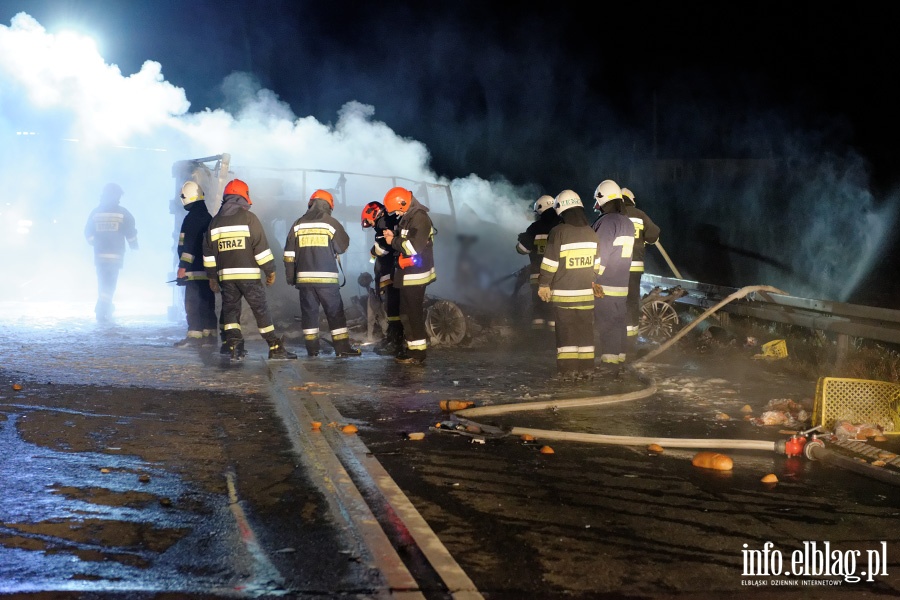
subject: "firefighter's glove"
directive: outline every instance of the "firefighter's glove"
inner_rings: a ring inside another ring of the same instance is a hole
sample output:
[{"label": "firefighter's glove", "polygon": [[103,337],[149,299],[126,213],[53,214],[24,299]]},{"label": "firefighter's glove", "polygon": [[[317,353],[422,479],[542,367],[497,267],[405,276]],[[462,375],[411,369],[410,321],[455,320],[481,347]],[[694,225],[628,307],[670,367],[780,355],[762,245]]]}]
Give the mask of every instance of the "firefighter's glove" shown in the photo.
[{"label": "firefighter's glove", "polygon": [[215,293],[220,293],[221,289],[218,281],[214,279],[210,279],[209,282],[209,286],[212,292]]},{"label": "firefighter's glove", "polygon": [[266,275],[266,285],[269,286],[273,285],[275,281],[276,277],[276,273],[274,271]]},{"label": "firefighter's glove", "polygon": [[603,298],[605,294],[601,285],[595,282],[592,282],[592,288],[593,294],[595,298]]},{"label": "firefighter's glove", "polygon": [[540,286],[538,289],[538,295],[541,300],[545,302],[549,302],[551,300],[552,294],[551,288],[548,286]]}]

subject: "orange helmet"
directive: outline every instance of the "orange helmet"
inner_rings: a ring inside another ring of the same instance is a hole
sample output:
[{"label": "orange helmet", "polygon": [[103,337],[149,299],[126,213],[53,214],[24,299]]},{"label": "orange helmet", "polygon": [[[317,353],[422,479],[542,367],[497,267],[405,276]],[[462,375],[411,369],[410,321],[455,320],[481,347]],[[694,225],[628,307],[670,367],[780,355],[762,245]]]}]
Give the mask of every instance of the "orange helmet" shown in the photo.
[{"label": "orange helmet", "polygon": [[361,219],[361,224],[363,228],[369,228],[374,227],[376,221],[383,213],[385,209],[384,204],[374,201],[366,204],[362,210]]},{"label": "orange helmet", "polygon": [[333,195],[329,192],[321,189],[317,189],[319,190],[314,191],[309,200],[308,206],[311,206],[314,200],[319,199],[326,201],[333,210],[334,206],[334,202]]},{"label": "orange helmet", "polygon": [[248,185],[243,180],[235,179],[226,184],[222,195],[237,195],[242,197],[247,200],[248,203],[252,205],[252,201],[250,197]]},{"label": "orange helmet", "polygon": [[408,209],[411,203],[412,195],[411,191],[402,187],[394,187],[386,193],[383,203],[386,211],[390,213],[400,212],[405,213]]}]

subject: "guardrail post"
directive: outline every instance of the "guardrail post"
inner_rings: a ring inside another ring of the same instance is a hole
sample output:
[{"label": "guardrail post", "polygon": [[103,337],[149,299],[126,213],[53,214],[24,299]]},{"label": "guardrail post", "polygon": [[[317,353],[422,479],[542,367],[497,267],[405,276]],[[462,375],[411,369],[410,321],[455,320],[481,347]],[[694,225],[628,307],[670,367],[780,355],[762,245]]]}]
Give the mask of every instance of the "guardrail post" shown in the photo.
[{"label": "guardrail post", "polygon": [[850,336],[846,334],[841,333],[837,335],[836,344],[836,354],[835,367],[838,371],[843,367],[849,354],[849,345]]}]

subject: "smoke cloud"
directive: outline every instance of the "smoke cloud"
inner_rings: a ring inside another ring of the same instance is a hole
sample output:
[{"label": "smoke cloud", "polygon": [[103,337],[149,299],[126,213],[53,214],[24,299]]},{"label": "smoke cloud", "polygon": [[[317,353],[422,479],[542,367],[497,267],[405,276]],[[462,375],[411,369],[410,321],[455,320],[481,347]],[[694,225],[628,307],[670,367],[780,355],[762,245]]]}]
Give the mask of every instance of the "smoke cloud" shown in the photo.
[{"label": "smoke cloud", "polygon": [[[71,33],[50,33],[28,14],[19,13],[8,27],[0,25],[0,135],[4,139],[0,169],[9,185],[0,217],[18,230],[3,240],[8,252],[26,261],[4,261],[4,304],[31,310],[90,315],[96,298],[92,252],[83,237],[83,227],[106,182],[116,182],[126,191],[120,203],[136,217],[140,250],[127,252],[116,298],[117,312],[161,312],[178,303],[174,286],[166,284],[176,266],[174,246],[184,211],[169,209],[183,181],[173,178],[173,162],[230,153],[232,175],[249,181],[255,209],[269,229],[269,243],[276,252],[283,246],[288,225],[305,211],[308,195],[318,187],[336,189],[345,185],[347,206],[337,208],[354,242],[342,265],[349,280],[370,269],[368,254],[372,234],[359,227],[359,206],[381,198],[392,185],[408,185],[418,196],[420,181],[432,184],[424,189],[438,230],[439,284],[434,287],[453,297],[455,256],[460,250],[457,234],[490,235],[501,242],[490,250],[489,271],[499,273],[521,267],[524,261],[514,253],[515,235],[529,224],[531,198],[507,182],[490,183],[473,174],[461,180],[446,180],[431,170],[429,152],[421,142],[400,136],[375,118],[375,107],[348,99],[331,125],[295,115],[289,106],[247,73],[232,73],[222,82],[223,108],[193,112],[183,90],[166,81],[160,63],[146,60],[139,72],[127,76],[103,60],[91,39]],[[220,198],[206,198],[213,214]]]},{"label": "smoke cloud", "polygon": [[[349,282],[365,269],[372,234],[361,230],[354,210],[396,185],[407,185],[431,206],[437,230],[438,282],[429,292],[460,300],[482,301],[481,289],[526,264],[514,251],[516,235],[531,221],[530,206],[539,195],[573,188],[589,206],[596,183],[610,177],[636,193],[638,204],[663,228],[661,242],[685,277],[730,286],[770,284],[797,296],[853,301],[873,272],[883,268],[897,217],[898,195],[873,192],[869,160],[846,143],[850,128],[845,122],[762,106],[755,92],[763,87],[753,78],[716,86],[707,74],[661,73],[669,58],[661,54],[657,72],[627,73],[623,51],[579,38],[561,16],[559,22],[528,14],[504,14],[504,29],[447,5],[395,8],[387,19],[382,5],[360,5],[352,21],[325,4],[262,3],[271,11],[288,11],[302,27],[298,34],[286,19],[234,18],[201,3],[210,14],[185,14],[191,34],[170,36],[179,64],[131,59],[133,74],[108,63],[95,43],[83,35],[51,32],[22,12],[0,28],[0,167],[9,186],[0,206],[0,219],[15,231],[0,242],[8,255],[28,257],[24,264],[5,261],[3,302],[32,307],[59,298],[57,310],[89,315],[95,296],[92,255],[80,232],[106,181],[117,181],[126,191],[121,203],[136,215],[141,249],[127,255],[116,301],[119,310],[160,310],[177,303],[173,287],[164,283],[175,272],[174,237],[184,212],[170,208],[180,186],[171,169],[178,160],[230,153],[233,174],[250,182],[255,211],[269,220],[271,247],[281,248],[288,223],[302,213],[309,193],[317,187],[346,190],[345,220],[353,242],[343,265]],[[647,254],[651,273],[671,274],[654,249]],[[221,77],[215,84],[186,85],[202,69]],[[577,62],[556,41],[564,39],[583,58]],[[467,280],[456,279],[460,254],[466,261]],[[180,12],[183,4],[161,2],[159,11]],[[341,23],[326,35],[314,34],[327,23]],[[128,47],[129,35],[117,37],[121,56]],[[152,31],[132,31],[135,42]],[[292,90],[290,100],[271,90]],[[219,73],[224,64],[240,71]],[[392,43],[402,30],[404,44]]]}]

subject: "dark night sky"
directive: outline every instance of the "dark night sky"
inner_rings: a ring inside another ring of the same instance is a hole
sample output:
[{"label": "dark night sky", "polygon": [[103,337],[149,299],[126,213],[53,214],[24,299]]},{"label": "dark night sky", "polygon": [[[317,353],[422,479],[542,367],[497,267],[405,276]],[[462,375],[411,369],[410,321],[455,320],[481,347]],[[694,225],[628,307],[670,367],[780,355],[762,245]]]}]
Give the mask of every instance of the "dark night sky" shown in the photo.
[{"label": "dark night sky", "polygon": [[498,173],[519,184],[535,179],[548,191],[564,187],[582,164],[570,156],[621,135],[629,151],[647,157],[655,147],[659,156],[713,157],[767,154],[768,140],[752,144],[733,143],[727,133],[749,128],[749,122],[777,137],[781,128],[816,131],[824,142],[855,146],[870,160],[878,186],[890,186],[898,179],[895,111],[900,102],[889,76],[900,50],[887,10],[816,2],[639,2],[617,7],[608,2],[585,10],[567,2],[399,2],[98,0],[0,1],[0,16],[6,25],[14,13],[24,9],[51,31],[65,24],[97,37],[102,55],[129,75],[147,58],[160,62],[167,80],[185,89],[193,110],[223,105],[222,80],[233,71],[248,71],[290,104],[296,114],[330,122],[342,104],[353,99],[376,107],[376,117],[402,135],[423,141],[431,149],[435,171],[450,178],[475,172],[486,178]]}]

